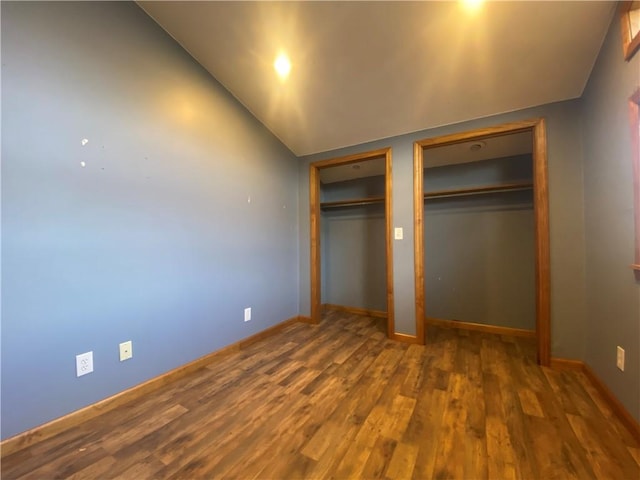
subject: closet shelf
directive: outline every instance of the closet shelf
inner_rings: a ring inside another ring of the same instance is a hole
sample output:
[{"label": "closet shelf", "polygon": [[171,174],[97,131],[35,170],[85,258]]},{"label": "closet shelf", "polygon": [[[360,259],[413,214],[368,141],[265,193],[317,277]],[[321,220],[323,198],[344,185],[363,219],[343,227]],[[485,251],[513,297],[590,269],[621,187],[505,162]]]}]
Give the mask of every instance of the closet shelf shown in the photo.
[{"label": "closet shelf", "polygon": [[424,199],[426,200],[435,198],[472,195],[485,194],[497,192],[502,192],[526,190],[533,188],[533,182],[516,182],[517,183],[487,185],[472,187],[434,191],[424,193]]},{"label": "closet shelf", "polygon": [[383,196],[378,196],[374,197],[370,197],[337,201],[321,202],[320,205],[321,209],[336,208],[348,207],[355,206],[366,205],[378,203],[384,203],[385,197]]}]

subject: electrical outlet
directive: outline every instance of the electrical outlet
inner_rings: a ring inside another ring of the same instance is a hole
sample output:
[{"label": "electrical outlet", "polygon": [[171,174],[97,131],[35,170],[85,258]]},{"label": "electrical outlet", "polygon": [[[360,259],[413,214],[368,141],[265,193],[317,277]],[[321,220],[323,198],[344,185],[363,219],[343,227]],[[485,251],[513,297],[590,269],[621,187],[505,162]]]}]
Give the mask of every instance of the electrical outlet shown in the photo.
[{"label": "electrical outlet", "polygon": [[617,347],[617,357],[616,362],[617,368],[621,370],[622,371],[624,371],[625,363],[625,351],[622,347],[618,346]]},{"label": "electrical outlet", "polygon": [[120,343],[119,346],[120,357],[120,361],[124,361],[129,359],[132,358],[133,354],[132,349],[132,341],[125,341],[127,342]]},{"label": "electrical outlet", "polygon": [[251,308],[249,307],[244,309],[244,321],[247,322],[251,320]]},{"label": "electrical outlet", "polygon": [[76,356],[76,369],[77,377],[79,377],[89,373],[93,372],[93,352],[92,351],[77,355]]}]

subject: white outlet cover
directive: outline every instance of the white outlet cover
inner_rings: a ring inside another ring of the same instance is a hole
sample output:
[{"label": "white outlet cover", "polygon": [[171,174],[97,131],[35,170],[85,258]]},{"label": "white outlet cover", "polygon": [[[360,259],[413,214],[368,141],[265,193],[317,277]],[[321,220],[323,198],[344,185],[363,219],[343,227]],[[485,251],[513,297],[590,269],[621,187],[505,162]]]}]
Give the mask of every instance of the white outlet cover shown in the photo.
[{"label": "white outlet cover", "polygon": [[76,356],[76,371],[77,377],[79,377],[87,374],[93,372],[93,352],[92,351],[77,355]]},{"label": "white outlet cover", "polygon": [[244,321],[247,322],[251,320],[251,309],[250,307],[244,309]]},{"label": "white outlet cover", "polygon": [[127,341],[119,344],[120,361],[124,361],[129,359],[132,358],[133,354],[132,347],[132,341]]},{"label": "white outlet cover", "polygon": [[394,232],[394,236],[396,240],[402,240],[403,238],[403,228],[401,227],[395,227]]}]

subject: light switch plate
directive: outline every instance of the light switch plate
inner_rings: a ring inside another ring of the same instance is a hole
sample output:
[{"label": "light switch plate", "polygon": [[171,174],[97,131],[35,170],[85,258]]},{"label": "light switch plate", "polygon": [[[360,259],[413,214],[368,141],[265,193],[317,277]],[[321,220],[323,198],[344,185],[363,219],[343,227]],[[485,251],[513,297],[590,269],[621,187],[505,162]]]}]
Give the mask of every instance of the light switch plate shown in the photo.
[{"label": "light switch plate", "polygon": [[397,240],[402,240],[403,238],[403,228],[401,227],[395,227],[394,232],[394,238]]},{"label": "light switch plate", "polygon": [[120,361],[124,361],[129,359],[132,358],[133,353],[132,350],[132,341],[127,341],[119,344]]}]

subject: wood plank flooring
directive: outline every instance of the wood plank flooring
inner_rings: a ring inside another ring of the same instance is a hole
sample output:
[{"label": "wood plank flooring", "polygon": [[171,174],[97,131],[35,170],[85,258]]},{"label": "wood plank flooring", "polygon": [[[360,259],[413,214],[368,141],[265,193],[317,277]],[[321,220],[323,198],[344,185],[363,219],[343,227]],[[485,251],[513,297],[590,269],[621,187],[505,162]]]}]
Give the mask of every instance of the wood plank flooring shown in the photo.
[{"label": "wood plank flooring", "polygon": [[383,320],[331,311],[319,325],[295,324],[275,335],[228,356],[172,384],[38,444],[2,459],[2,479],[84,478],[89,479],[202,479],[215,478],[248,479],[344,478],[433,479],[455,478],[466,479],[640,479],[640,449],[582,373],[555,371],[535,365],[535,343],[530,339],[437,327],[428,329],[429,346],[406,345],[385,339]]}]

